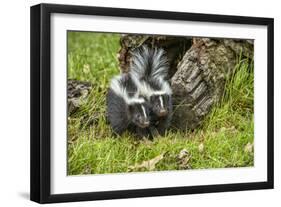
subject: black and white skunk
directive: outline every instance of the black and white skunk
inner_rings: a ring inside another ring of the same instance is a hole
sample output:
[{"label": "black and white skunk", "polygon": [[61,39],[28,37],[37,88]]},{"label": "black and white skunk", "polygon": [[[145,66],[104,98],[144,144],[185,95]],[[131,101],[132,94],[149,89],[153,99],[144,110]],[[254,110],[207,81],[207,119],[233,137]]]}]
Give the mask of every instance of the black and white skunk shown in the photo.
[{"label": "black and white skunk", "polygon": [[148,128],[150,124],[150,120],[149,114],[148,105],[144,98],[139,97],[139,92],[130,75],[128,74],[121,74],[111,80],[111,84],[107,94],[106,100],[107,104],[107,117],[110,124],[114,132],[120,135],[126,130],[136,133],[140,137],[147,136],[148,132],[149,134]]},{"label": "black and white skunk", "polygon": [[152,49],[146,46],[142,46],[141,48],[136,49],[131,53],[132,57],[130,68],[130,73],[139,90],[141,95],[143,96],[149,101],[151,112],[150,116],[152,124],[155,125],[160,134],[163,134],[168,127],[170,126],[172,114],[172,90],[169,83],[167,79],[169,67],[168,59],[164,50],[160,48],[156,48]]}]

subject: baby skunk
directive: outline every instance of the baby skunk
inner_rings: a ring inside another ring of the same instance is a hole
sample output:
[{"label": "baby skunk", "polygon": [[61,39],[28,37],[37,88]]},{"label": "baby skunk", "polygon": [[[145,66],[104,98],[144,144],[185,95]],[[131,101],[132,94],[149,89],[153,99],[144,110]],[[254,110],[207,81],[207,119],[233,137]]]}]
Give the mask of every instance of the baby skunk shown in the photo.
[{"label": "baby skunk", "polygon": [[140,94],[144,96],[148,100],[150,104],[150,108],[152,112],[150,115],[151,119],[151,123],[156,126],[157,129],[160,134],[164,134],[165,130],[170,126],[172,114],[172,91],[169,83],[167,79],[169,67],[168,59],[166,55],[164,50],[160,48],[151,49],[146,46],[142,46],[141,48],[135,49],[132,53],[132,59],[130,67],[130,73],[133,79],[140,91]]},{"label": "baby skunk", "polygon": [[147,103],[144,98],[138,97],[139,93],[137,88],[129,74],[122,74],[112,79],[110,87],[108,91],[106,99],[107,105],[107,117],[110,124],[114,132],[120,135],[126,130],[136,133],[140,137],[147,136],[148,128],[150,124],[148,107]]}]

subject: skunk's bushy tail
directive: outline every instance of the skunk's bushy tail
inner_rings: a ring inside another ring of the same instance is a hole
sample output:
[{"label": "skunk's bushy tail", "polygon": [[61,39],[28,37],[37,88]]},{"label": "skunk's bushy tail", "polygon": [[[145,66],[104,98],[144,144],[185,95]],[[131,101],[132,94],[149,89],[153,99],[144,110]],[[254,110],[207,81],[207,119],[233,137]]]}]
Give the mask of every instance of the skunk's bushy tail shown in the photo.
[{"label": "skunk's bushy tail", "polygon": [[159,79],[166,79],[168,75],[169,65],[168,59],[166,55],[166,52],[161,48],[149,48],[149,47],[145,45],[141,46],[143,47],[137,48],[131,53],[132,57],[132,61],[130,67],[130,73],[138,79],[140,80]]}]

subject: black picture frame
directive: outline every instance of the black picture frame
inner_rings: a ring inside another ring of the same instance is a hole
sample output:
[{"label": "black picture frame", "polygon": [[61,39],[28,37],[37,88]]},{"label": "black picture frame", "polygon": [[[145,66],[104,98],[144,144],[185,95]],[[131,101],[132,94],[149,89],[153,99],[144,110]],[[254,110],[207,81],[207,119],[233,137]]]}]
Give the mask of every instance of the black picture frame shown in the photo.
[{"label": "black picture frame", "polygon": [[[273,145],[274,119],[274,82],[273,73],[274,51],[273,47],[274,41],[274,20],[271,18],[219,15],[192,13],[186,13],[162,11],[142,10],[114,8],[47,4],[40,4],[31,7],[31,34],[30,38],[31,46],[31,56],[30,58],[31,68],[31,147],[30,158],[31,162],[30,177],[30,200],[42,203],[64,202],[109,199],[127,198],[153,196],[160,196],[186,194],[205,193],[231,191],[236,191],[262,189],[271,189],[274,185],[274,149]],[[225,23],[255,25],[262,25],[267,26],[267,56],[268,60],[267,65],[267,73],[268,77],[267,88],[268,97],[267,98],[267,115],[267,181],[263,182],[255,182],[231,184],[206,185],[200,186],[176,187],[114,191],[98,192],[91,192],[68,194],[51,194],[50,191],[50,153],[51,145],[50,141],[51,119],[50,109],[51,105],[51,89],[50,58],[50,31],[51,33],[50,16],[53,13],[61,13],[91,15],[122,17],[145,18],[168,20],[175,20],[214,23]]]}]

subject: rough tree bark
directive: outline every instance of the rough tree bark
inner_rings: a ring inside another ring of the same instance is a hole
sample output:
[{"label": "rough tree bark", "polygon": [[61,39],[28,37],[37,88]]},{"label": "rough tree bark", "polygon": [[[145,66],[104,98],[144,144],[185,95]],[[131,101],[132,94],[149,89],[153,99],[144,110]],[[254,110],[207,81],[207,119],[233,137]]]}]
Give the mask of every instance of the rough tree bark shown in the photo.
[{"label": "rough tree bark", "polygon": [[174,110],[173,119],[174,127],[181,129],[193,129],[199,126],[210,111],[213,105],[219,101],[222,96],[225,84],[226,78],[234,68],[239,56],[247,57],[253,59],[253,42],[249,40],[217,39],[203,38],[192,38],[164,36],[130,35],[123,35],[120,40],[121,48],[119,52],[119,58],[120,67],[122,72],[128,72],[130,60],[130,51],[143,44],[147,44],[153,47],[163,47],[167,52],[171,68],[169,73],[171,84],[173,91],[173,98]]},{"label": "rough tree bark", "polygon": [[81,81],[69,79],[67,82],[67,92],[68,108],[67,106],[68,115],[70,115],[74,113],[81,105],[82,104],[82,100],[86,98],[90,92],[90,91],[92,88],[92,86],[90,82]]}]

